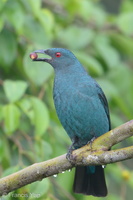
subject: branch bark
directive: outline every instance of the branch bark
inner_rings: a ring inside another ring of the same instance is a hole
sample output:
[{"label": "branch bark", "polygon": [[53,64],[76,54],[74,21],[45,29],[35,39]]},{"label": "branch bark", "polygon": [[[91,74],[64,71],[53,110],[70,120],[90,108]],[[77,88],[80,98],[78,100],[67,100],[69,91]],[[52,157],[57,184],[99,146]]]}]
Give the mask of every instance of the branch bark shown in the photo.
[{"label": "branch bark", "polygon": [[72,162],[70,163],[66,158],[66,154],[60,156],[47,161],[45,161],[40,163],[36,163],[26,168],[8,176],[0,179],[0,196],[5,195],[9,194],[8,193],[17,189],[33,182],[42,180],[42,179],[72,168],[78,165],[104,165],[124,160],[133,158],[133,146],[115,150],[109,150],[112,146],[133,135],[133,120],[130,121],[108,132],[94,140],[94,142],[72,152]]}]

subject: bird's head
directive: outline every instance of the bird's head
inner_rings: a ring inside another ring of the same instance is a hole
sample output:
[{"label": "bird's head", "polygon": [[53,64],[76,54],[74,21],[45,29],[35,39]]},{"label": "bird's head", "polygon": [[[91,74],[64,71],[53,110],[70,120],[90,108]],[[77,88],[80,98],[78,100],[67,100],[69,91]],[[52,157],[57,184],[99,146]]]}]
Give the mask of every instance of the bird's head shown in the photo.
[{"label": "bird's head", "polygon": [[[60,48],[49,48],[51,49],[41,50],[37,50],[31,53],[30,56],[33,61],[41,61],[46,62],[52,65],[55,69],[58,68],[62,67],[67,66],[67,67],[74,64],[77,60],[78,63],[78,61],[74,54],[70,51],[66,49]],[[38,55],[39,53],[44,54],[44,58],[39,58]],[[49,57],[51,58],[46,58],[45,55],[51,56]]]}]

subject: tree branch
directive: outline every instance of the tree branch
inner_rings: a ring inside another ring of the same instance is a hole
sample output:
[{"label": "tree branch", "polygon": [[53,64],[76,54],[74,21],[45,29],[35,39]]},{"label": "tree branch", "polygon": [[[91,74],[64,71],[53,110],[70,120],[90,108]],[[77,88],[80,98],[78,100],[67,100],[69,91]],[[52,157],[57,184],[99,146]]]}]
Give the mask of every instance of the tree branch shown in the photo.
[{"label": "tree branch", "polygon": [[112,150],[108,151],[112,146],[133,135],[133,120],[130,121],[108,132],[94,140],[94,142],[72,152],[72,163],[69,162],[66,158],[66,154],[60,156],[50,160],[39,163],[34,164],[26,168],[8,176],[0,179],[0,196],[8,194],[8,193],[33,182],[42,180],[42,179],[72,168],[77,165],[103,165],[120,161],[133,158],[133,146],[128,147],[116,150]]}]

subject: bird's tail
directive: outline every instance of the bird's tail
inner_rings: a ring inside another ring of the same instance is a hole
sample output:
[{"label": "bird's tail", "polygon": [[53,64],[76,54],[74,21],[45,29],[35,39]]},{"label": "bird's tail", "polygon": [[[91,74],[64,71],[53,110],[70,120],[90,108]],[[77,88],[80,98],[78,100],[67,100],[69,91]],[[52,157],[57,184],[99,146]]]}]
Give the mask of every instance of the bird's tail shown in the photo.
[{"label": "bird's tail", "polygon": [[91,170],[92,167],[90,166],[79,166],[77,167],[76,168],[75,177],[74,182],[73,189],[75,193],[79,193],[87,195],[91,195],[99,197],[105,197],[107,194],[107,189],[104,174],[104,168],[103,170],[102,166],[96,166],[92,168],[95,170]]}]

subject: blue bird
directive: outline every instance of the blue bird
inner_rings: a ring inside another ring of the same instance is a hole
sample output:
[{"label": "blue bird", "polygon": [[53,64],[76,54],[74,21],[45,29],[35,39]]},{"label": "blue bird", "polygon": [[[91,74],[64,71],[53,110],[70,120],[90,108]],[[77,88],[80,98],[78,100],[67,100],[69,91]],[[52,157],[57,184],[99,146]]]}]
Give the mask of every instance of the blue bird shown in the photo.
[{"label": "blue bird", "polygon": [[[53,94],[54,102],[57,114],[61,123],[72,141],[72,145],[70,149],[76,149],[81,147],[85,145],[94,138],[98,137],[110,130],[110,119],[108,105],[106,98],[102,90],[98,84],[85,70],[82,65],[72,52],[66,49],[60,48],[53,48],[45,50],[38,50],[33,53],[35,56],[32,57],[34,61],[43,61],[48,63],[53,66],[55,73],[54,85]],[[102,166],[77,166],[76,169],[74,182],[73,189],[75,193],[81,193],[87,195],[91,195],[101,197],[107,196],[107,189],[105,181],[104,172]],[[38,55],[36,53],[48,54],[51,58],[38,58]]]}]

